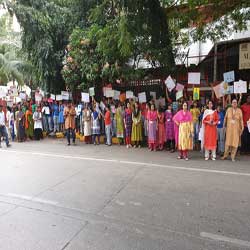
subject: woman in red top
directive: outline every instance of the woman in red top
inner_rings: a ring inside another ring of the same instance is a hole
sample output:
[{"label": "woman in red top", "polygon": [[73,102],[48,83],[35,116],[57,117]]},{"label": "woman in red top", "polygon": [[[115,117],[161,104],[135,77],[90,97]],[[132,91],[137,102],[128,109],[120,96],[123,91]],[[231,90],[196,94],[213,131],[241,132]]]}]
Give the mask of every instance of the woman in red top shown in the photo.
[{"label": "woman in red top", "polygon": [[213,104],[212,101],[209,101],[208,105],[208,109],[205,110],[203,117],[203,122],[202,120],[204,135],[204,142],[205,156],[205,160],[208,160],[210,151],[212,152],[212,160],[216,160],[217,137],[217,125],[219,121],[219,119],[217,111],[212,109],[213,108]]},{"label": "woman in red top", "polygon": [[105,116],[104,117],[105,125],[106,141],[106,145],[111,146],[111,119],[110,106],[108,105],[107,104]]}]

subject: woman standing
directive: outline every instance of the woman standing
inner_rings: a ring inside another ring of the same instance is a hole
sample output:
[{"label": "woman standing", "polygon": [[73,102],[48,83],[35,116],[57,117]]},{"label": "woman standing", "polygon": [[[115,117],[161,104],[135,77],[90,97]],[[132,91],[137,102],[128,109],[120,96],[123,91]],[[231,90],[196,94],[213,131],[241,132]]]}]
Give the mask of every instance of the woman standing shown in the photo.
[{"label": "woman standing", "polygon": [[216,159],[217,136],[217,125],[219,121],[218,113],[211,108],[213,108],[213,104],[212,101],[209,101],[208,104],[208,109],[205,110],[202,121],[202,127],[204,139],[202,142],[202,145],[204,145],[205,153],[205,159],[206,161],[210,159],[209,158],[210,150],[212,153],[212,160],[215,161]]},{"label": "woman standing", "polygon": [[142,123],[141,112],[139,108],[139,105],[136,101],[134,108],[134,110],[132,114],[133,125],[132,126],[132,140],[134,144],[134,148],[139,147],[140,149],[141,145],[140,143],[141,143],[143,139],[142,134]]},{"label": "woman standing", "polygon": [[32,110],[30,106],[29,108],[27,108],[25,115],[25,131],[27,139],[31,139],[32,141],[34,134],[34,124]]},{"label": "woman standing", "polygon": [[183,109],[177,112],[177,113],[173,118],[174,121],[177,127],[176,132],[175,130],[176,135],[175,136],[178,143],[177,145],[180,153],[178,159],[183,159],[188,160],[188,150],[192,150],[193,148],[193,128],[192,115],[188,110],[188,105],[185,101],[183,104]]},{"label": "woman standing", "polygon": [[82,120],[83,118],[84,130],[84,136],[85,142],[86,144],[90,144],[91,142],[91,112],[86,104],[83,112]]},{"label": "woman standing", "polygon": [[166,134],[167,150],[171,150],[170,151],[172,154],[175,150],[175,143],[174,138],[175,140],[174,131],[174,125],[173,116],[172,105],[170,104],[169,103],[168,108],[165,113],[165,126]]},{"label": "woman standing", "polygon": [[232,107],[228,108],[226,113],[224,122],[224,126],[226,129],[226,136],[225,151],[224,155],[221,160],[223,160],[227,158],[229,154],[230,151],[231,153],[231,158],[234,163],[238,147],[239,147],[241,134],[243,133],[244,127],[243,121],[243,117],[241,109],[237,107],[237,101],[235,98],[232,102]]},{"label": "woman standing", "polygon": [[42,128],[43,130],[42,123],[42,116],[41,109],[40,107],[36,107],[36,110],[33,115],[34,125],[34,136],[35,140],[41,140],[43,137]]},{"label": "woman standing", "polygon": [[164,147],[165,142],[166,142],[165,125],[165,116],[163,111],[162,108],[159,108],[157,115],[158,115],[158,129],[157,133],[158,141],[159,150],[162,151]]},{"label": "woman standing", "polygon": [[100,117],[100,113],[96,110],[96,106],[94,106],[94,108],[93,112],[91,116],[92,116],[92,130],[93,144],[96,145],[96,136],[97,138],[97,145],[101,144],[100,143],[100,119],[99,121]]},{"label": "woman standing", "polygon": [[132,147],[131,142],[132,123],[132,111],[130,103],[127,103],[127,109],[125,111],[124,122],[125,128],[125,132],[126,144],[127,148],[128,148]]},{"label": "woman standing", "polygon": [[60,132],[64,132],[64,122],[65,124],[64,117],[64,104],[63,106],[62,102],[60,102],[59,107],[59,118],[58,122],[59,124],[59,130]]},{"label": "woman standing", "polygon": [[144,143],[145,141],[147,146],[148,142],[148,123],[147,116],[148,112],[150,109],[149,105],[147,102],[145,109],[143,113],[143,119],[144,131],[144,135],[145,139],[144,137]]},{"label": "woman standing", "polygon": [[150,151],[156,151],[157,133],[157,112],[155,110],[155,106],[153,103],[151,106],[150,112],[149,110],[147,118],[148,120],[148,139],[149,147]]},{"label": "woman standing", "polygon": [[124,116],[123,111],[121,105],[122,104],[119,104],[116,110],[115,116],[116,126],[116,135],[118,139],[119,143],[120,146],[124,138],[124,127],[123,118]]},{"label": "woman standing", "polygon": [[25,121],[24,112],[23,114],[22,109],[20,105],[18,107],[18,111],[16,113],[16,122],[17,134],[17,138],[18,142],[23,142],[25,139],[25,134],[24,119]]}]

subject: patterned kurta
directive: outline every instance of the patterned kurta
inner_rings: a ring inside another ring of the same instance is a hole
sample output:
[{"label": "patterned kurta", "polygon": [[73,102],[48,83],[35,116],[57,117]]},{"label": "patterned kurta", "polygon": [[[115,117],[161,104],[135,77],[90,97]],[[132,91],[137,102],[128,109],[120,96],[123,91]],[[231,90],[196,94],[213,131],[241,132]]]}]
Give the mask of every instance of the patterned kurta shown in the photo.
[{"label": "patterned kurta", "polygon": [[171,112],[166,111],[165,114],[165,124],[166,134],[166,138],[167,142],[169,140],[174,140],[174,128],[173,113]]},{"label": "patterned kurta", "polygon": [[119,108],[121,107],[117,108],[115,116],[116,126],[116,132],[117,138],[124,138],[124,129],[123,118],[123,114],[121,108]]},{"label": "patterned kurta", "polygon": [[92,135],[100,135],[100,124],[99,117],[97,111],[96,111],[94,112],[93,112],[91,116],[92,116]]},{"label": "patterned kurta", "polygon": [[243,121],[243,117],[242,112],[238,107],[234,112],[233,108],[228,108],[225,116],[226,134],[226,141],[225,145],[227,146],[231,146],[237,148],[240,144],[240,138],[243,127],[244,129]]},{"label": "patterned kurta", "polygon": [[126,137],[131,137],[132,127],[132,111],[127,109],[126,108],[125,115],[125,123],[126,127],[125,132]]},{"label": "patterned kurta", "polygon": [[91,134],[92,130],[91,132],[91,112],[89,110],[85,110],[84,112],[83,110],[83,114],[84,130],[84,136],[91,136],[92,132]]},{"label": "patterned kurta", "polygon": [[137,142],[142,141],[143,137],[142,136],[142,126],[141,111],[139,111],[137,116],[135,116],[134,112],[132,115],[133,124],[132,127],[132,138],[131,140],[135,142]]},{"label": "patterned kurta", "polygon": [[148,120],[148,143],[156,143],[157,141],[157,112],[155,111],[149,111],[147,116]]}]

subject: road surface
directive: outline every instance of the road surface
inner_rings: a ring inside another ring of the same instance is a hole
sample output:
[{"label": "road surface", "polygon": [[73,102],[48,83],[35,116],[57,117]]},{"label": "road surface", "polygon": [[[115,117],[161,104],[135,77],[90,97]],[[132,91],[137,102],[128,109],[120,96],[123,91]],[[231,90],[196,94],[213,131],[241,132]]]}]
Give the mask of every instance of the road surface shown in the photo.
[{"label": "road surface", "polygon": [[249,156],[242,157],[235,163],[228,161],[205,162],[198,152],[192,153],[190,161],[176,160],[177,154],[171,154],[167,152],[150,152],[145,149],[128,149],[118,146],[107,147],[103,145],[97,146],[80,144],[68,147],[64,140],[47,139],[41,142],[13,143],[12,147],[7,149],[3,147],[0,152],[0,250],[10,250],[125,250],[237,250],[250,249],[250,171]]}]

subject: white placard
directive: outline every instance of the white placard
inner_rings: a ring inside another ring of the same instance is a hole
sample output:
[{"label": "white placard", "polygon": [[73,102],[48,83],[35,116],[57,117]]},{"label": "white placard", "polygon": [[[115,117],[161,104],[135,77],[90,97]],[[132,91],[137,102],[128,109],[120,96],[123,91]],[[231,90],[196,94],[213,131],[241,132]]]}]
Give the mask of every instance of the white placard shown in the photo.
[{"label": "white placard", "polygon": [[107,98],[111,98],[114,97],[114,93],[115,95],[114,90],[110,89],[106,89],[106,96]]},{"label": "white placard", "polygon": [[22,93],[22,91],[19,95],[19,97],[23,100],[27,99],[26,98],[26,93]]},{"label": "white placard", "polygon": [[36,93],[35,96],[35,101],[37,102],[41,102],[42,100],[42,95],[38,93]]},{"label": "white placard", "polygon": [[90,98],[89,93],[81,93],[82,97],[82,102],[87,103],[91,102],[90,101]]},{"label": "white placard", "polygon": [[62,100],[69,100],[70,98],[69,92],[65,91],[61,91]]},{"label": "white placard", "polygon": [[62,100],[62,95],[56,95],[56,101],[62,101],[63,99]]},{"label": "white placard", "polygon": [[93,87],[91,88],[89,88],[89,94],[91,97],[95,96],[95,88]]},{"label": "white placard", "polygon": [[166,86],[170,92],[175,88],[175,83],[171,76],[169,75],[167,79],[165,81]]},{"label": "white placard", "polygon": [[126,99],[134,98],[134,96],[133,91],[126,91]]},{"label": "white placard", "polygon": [[201,77],[201,76],[200,72],[189,72],[188,75],[188,84],[200,85]]},{"label": "white placard", "polygon": [[154,99],[152,100],[156,100],[156,92],[150,92],[150,96]]},{"label": "white placard", "polygon": [[182,91],[178,91],[176,94],[176,100],[178,100],[183,97],[183,91],[181,90]]},{"label": "white placard", "polygon": [[231,83],[229,82],[234,82],[235,80],[235,75],[234,71],[228,71],[230,72],[226,72],[223,74],[224,82]]},{"label": "white placard", "polygon": [[237,94],[247,93],[247,82],[245,81],[239,80],[241,81],[235,82],[234,83],[234,93]]},{"label": "white placard", "polygon": [[54,94],[50,94],[50,98],[53,100],[56,100],[56,96]]},{"label": "white placard", "polygon": [[177,92],[178,91],[184,90],[184,85],[183,85],[179,83],[177,83],[176,88]]},{"label": "white placard", "polygon": [[114,95],[113,99],[115,100],[119,100],[120,96],[120,91],[114,90]]},{"label": "white placard", "polygon": [[147,92],[143,92],[138,94],[139,102],[140,103],[146,103],[147,102],[146,93]]}]

